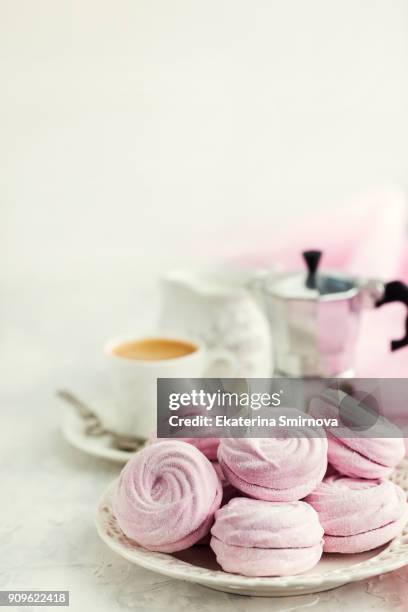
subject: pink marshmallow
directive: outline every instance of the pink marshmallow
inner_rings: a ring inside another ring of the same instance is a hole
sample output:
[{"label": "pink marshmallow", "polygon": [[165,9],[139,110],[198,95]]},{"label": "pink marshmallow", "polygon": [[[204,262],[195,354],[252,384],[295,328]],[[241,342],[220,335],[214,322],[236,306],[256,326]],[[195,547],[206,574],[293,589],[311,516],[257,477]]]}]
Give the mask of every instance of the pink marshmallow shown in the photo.
[{"label": "pink marshmallow", "polygon": [[[350,477],[372,479],[384,479],[389,477],[395,466],[403,457],[402,451],[406,453],[399,443],[404,441],[397,439],[377,439],[385,442],[385,444],[390,450],[397,451],[396,458],[391,460],[391,465],[383,465],[377,461],[367,456],[368,452],[372,456],[376,456],[373,444],[363,444],[366,442],[373,442],[373,440],[362,438],[337,439],[336,437],[329,435],[328,440],[328,458],[331,465],[339,472]],[[381,453],[380,451],[377,456],[379,461]],[[380,444],[377,449],[380,450]]]},{"label": "pink marshmallow", "polygon": [[309,432],[305,428],[304,437],[296,437],[232,439],[222,439],[218,451],[219,462],[229,482],[244,493],[254,498],[270,501],[295,501],[309,494],[323,478],[327,468],[327,439],[323,437],[307,437]]},{"label": "pink marshmallow", "polygon": [[211,547],[215,553],[219,564],[224,571],[249,576],[281,576],[297,574],[304,572],[314,567],[320,560],[322,553],[322,545],[318,544],[312,547],[297,549],[268,549],[246,548],[228,545],[215,537],[211,538]]},{"label": "pink marshmallow", "polygon": [[[218,462],[214,461],[212,464],[222,485],[222,498],[220,506],[221,507],[225,505],[233,498],[237,497],[242,496],[242,493],[229,483],[224,474]],[[201,540],[197,542],[197,545],[210,545],[211,534],[207,533]]]},{"label": "pink marshmallow", "polygon": [[212,525],[214,513],[220,506],[222,494],[222,485],[213,467],[206,457],[192,445],[179,441],[163,441],[148,446],[134,456],[122,470],[113,501],[113,509],[119,525],[125,535],[149,550],[168,552],[180,551],[191,546],[208,533]]},{"label": "pink marshmallow", "polygon": [[385,544],[401,533],[408,519],[408,514],[406,510],[401,518],[397,520],[378,528],[361,533],[349,536],[337,536],[325,535],[324,540],[324,552],[333,553],[358,553],[374,549]]},{"label": "pink marshmallow", "polygon": [[272,502],[236,497],[217,511],[215,516],[216,520],[211,530],[212,535],[229,545],[257,548],[303,548],[315,545],[320,542],[323,536],[323,529],[319,521],[316,511],[308,504],[302,501],[286,502]]},{"label": "pink marshmallow", "polygon": [[245,498],[235,498],[216,512],[216,519],[211,531],[212,535],[211,546],[216,554],[218,562],[225,571],[251,576],[284,575],[299,573],[313,567],[321,557],[323,529],[313,508],[306,503],[300,501],[285,503],[263,501]]},{"label": "pink marshmallow", "polygon": [[177,440],[185,442],[193,445],[199,450],[211,461],[217,461],[217,452],[220,441],[219,438],[157,438],[153,433],[148,441],[148,444],[153,444],[161,441],[168,440]]},{"label": "pink marshmallow", "polygon": [[400,518],[406,507],[406,499],[404,491],[398,486],[390,481],[369,480],[348,478],[340,475],[334,475],[328,477],[316,487],[314,491],[306,497],[306,501],[315,509],[326,534],[341,536],[354,535],[372,529],[376,529]]},{"label": "pink marshmallow", "polygon": [[[378,423],[374,424],[370,430],[372,435],[364,437],[356,437],[356,433],[343,424],[339,429],[333,428],[328,428],[328,456],[329,462],[340,473],[353,477],[375,479],[388,477],[394,467],[405,457],[405,447],[402,432],[394,425],[380,416]],[[322,395],[313,399],[310,404],[310,414],[316,418],[339,418],[339,408],[335,401],[347,396],[338,390],[336,393]],[[388,431],[388,437],[375,437],[376,431],[380,434]]]},{"label": "pink marshmallow", "polygon": [[362,552],[376,547],[388,541],[400,532],[403,526],[407,509],[405,493],[400,487],[389,481],[355,479],[334,475],[326,478],[311,494],[307,496],[306,501],[316,510],[325,532],[324,541],[324,552]]},{"label": "pink marshmallow", "polygon": [[229,502],[231,498],[242,496],[242,492],[237,489],[229,482],[224,473],[220,465],[216,460],[212,464],[220,480],[222,487],[223,492],[221,506],[222,506]]}]

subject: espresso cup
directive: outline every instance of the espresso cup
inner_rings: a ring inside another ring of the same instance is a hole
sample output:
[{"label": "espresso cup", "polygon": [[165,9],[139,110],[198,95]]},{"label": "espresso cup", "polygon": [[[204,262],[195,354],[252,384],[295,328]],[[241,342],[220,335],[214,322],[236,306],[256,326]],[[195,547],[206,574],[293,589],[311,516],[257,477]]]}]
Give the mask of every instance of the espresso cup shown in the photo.
[{"label": "espresso cup", "polygon": [[123,337],[112,340],[105,347],[105,355],[115,400],[110,409],[106,408],[101,416],[106,427],[118,433],[146,438],[157,432],[157,378],[204,378],[207,370],[216,368],[218,364],[235,368],[236,362],[234,355],[228,351],[208,351],[201,341],[193,340],[174,335],[161,335],[136,338]]}]

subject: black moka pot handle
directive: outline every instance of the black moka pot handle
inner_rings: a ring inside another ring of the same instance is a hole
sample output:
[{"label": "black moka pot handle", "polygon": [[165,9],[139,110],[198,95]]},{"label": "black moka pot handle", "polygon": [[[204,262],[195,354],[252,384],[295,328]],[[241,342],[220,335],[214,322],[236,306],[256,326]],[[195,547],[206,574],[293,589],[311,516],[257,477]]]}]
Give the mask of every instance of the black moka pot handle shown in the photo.
[{"label": "black moka pot handle", "polygon": [[[408,311],[408,286],[401,281],[390,281],[384,285],[384,292],[382,297],[376,302],[375,306],[380,307],[385,304],[395,302],[401,302],[405,304]],[[398,340],[391,341],[391,351],[395,351],[408,345],[408,312],[405,322],[405,336]]]},{"label": "black moka pot handle", "polygon": [[302,254],[307,267],[306,287],[310,289],[316,289],[317,281],[317,272],[320,261],[323,252],[316,250],[310,250],[308,251],[304,251]]}]

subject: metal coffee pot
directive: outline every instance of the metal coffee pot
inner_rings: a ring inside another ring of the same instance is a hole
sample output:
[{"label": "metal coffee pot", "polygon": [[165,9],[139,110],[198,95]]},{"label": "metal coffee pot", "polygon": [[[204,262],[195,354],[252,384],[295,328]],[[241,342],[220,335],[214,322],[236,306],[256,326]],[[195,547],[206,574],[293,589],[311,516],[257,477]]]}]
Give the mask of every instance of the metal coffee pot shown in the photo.
[{"label": "metal coffee pot", "polygon": [[[319,265],[322,253],[318,251],[308,251],[303,253],[306,266],[304,271],[291,273],[262,272],[250,284],[262,304],[270,323],[273,342],[275,374],[284,376],[341,377],[352,376],[354,372],[354,355],[361,312],[364,308],[377,307],[390,302],[400,301],[408,305],[408,287],[400,281],[382,282],[377,280],[357,278],[338,272],[320,272]],[[396,350],[408,345],[408,317],[407,315],[404,338],[391,341],[391,350]]]}]

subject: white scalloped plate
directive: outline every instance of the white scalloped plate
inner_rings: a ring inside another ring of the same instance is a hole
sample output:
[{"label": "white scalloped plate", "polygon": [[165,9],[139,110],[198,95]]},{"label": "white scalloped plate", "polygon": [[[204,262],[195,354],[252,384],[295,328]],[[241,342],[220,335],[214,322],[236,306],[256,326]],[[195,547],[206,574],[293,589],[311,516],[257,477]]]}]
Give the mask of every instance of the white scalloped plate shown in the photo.
[{"label": "white scalloped plate", "polygon": [[[112,494],[115,483],[111,483],[102,497],[97,511],[96,526],[101,539],[115,552],[131,562],[163,575],[195,583],[221,591],[252,596],[286,596],[306,594],[328,590],[352,582],[368,578],[394,570],[408,564],[408,524],[404,527],[404,532],[389,544],[366,553],[354,555],[324,554],[320,562],[309,572],[294,576],[252,578],[223,572],[217,563],[214,555],[208,546],[197,546],[173,555],[148,551],[138,546],[124,535],[119,528],[111,508]],[[392,479],[408,493],[408,461],[404,460],[393,474]]]}]

